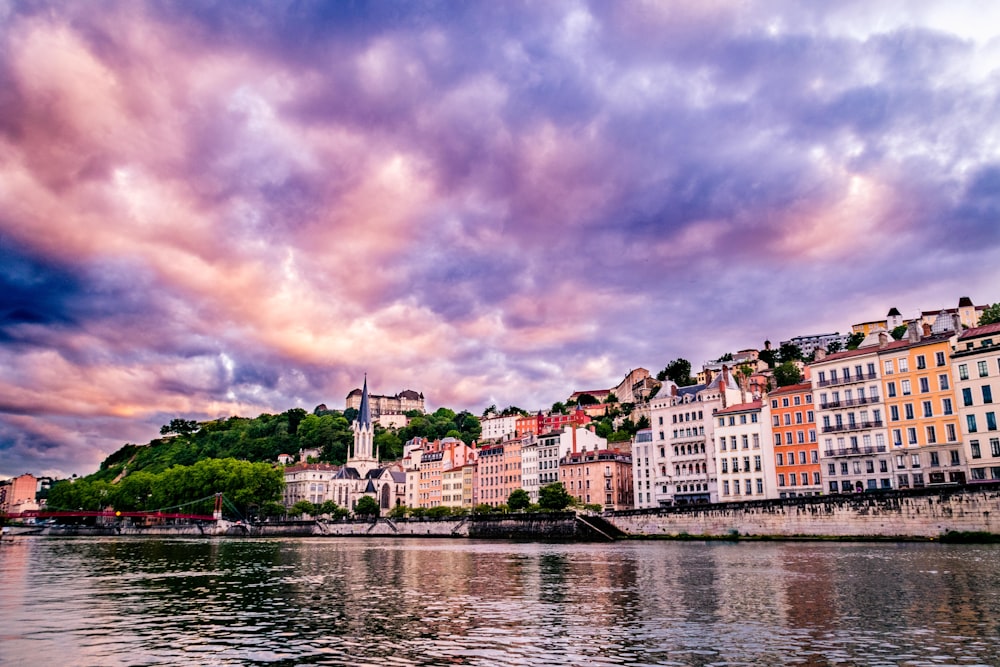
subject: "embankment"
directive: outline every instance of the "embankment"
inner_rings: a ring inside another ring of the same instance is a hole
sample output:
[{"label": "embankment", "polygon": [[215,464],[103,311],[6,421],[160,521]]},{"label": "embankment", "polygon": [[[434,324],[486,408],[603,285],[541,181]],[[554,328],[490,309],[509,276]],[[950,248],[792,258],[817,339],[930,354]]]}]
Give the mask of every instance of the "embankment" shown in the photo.
[{"label": "embankment", "polygon": [[687,506],[647,510],[622,511],[606,514],[606,519],[631,537],[683,537],[688,536],[793,538],[797,537],[879,539],[938,539],[949,533],[1000,534],[1000,483],[986,485],[848,495],[802,497],[781,500]]}]

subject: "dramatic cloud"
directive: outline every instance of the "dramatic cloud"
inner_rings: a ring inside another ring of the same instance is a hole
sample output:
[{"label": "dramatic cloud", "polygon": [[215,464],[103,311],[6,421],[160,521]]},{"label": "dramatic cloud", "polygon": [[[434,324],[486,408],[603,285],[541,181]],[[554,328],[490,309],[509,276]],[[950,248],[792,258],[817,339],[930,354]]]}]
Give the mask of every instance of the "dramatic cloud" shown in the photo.
[{"label": "dramatic cloud", "polygon": [[1000,7],[969,2],[790,3],[700,2],[396,3],[0,2],[0,475],[87,473],[125,441],[144,442],[172,417],[205,418],[341,403],[367,370],[374,391],[421,390],[431,405],[479,411],[489,403],[544,407],[578,389],[613,385],[632,367],[657,370],[679,355],[697,364],[728,351],[802,334],[846,329],[896,306],[905,313],[955,305],[960,296],[997,302],[1000,195]]}]

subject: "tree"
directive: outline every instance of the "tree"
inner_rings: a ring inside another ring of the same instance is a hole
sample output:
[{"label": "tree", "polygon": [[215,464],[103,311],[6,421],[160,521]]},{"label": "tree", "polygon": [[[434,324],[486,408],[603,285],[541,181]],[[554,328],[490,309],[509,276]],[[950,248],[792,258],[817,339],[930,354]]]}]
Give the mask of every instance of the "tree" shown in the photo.
[{"label": "tree", "polygon": [[799,369],[795,363],[791,361],[786,361],[774,369],[774,375],[775,381],[778,387],[782,387],[796,384],[802,381],[802,375]]},{"label": "tree", "polygon": [[408,506],[402,505],[397,505],[389,510],[388,515],[389,518],[398,519],[404,518],[409,510]]},{"label": "tree", "polygon": [[198,422],[193,420],[176,419],[172,419],[169,424],[161,427],[159,434],[164,435],[171,433],[176,433],[179,435],[188,435],[198,430]]},{"label": "tree", "polygon": [[492,404],[484,410],[482,414],[482,418],[486,419],[491,417],[491,415],[496,415],[497,411],[497,406],[494,404]]},{"label": "tree", "polygon": [[695,380],[691,378],[691,365],[689,361],[682,358],[678,358],[668,363],[666,367],[657,374],[657,380],[662,381],[669,380],[680,386],[689,386],[695,384]]},{"label": "tree", "polygon": [[619,403],[617,396],[613,393],[609,393],[604,402],[607,404],[615,404]]},{"label": "tree", "polygon": [[567,414],[568,412],[564,403],[562,402],[556,402],[552,404],[552,405],[550,410],[551,414]]},{"label": "tree", "polygon": [[338,504],[331,500],[327,500],[320,505],[316,507],[316,514],[327,515],[334,519],[339,519],[349,515],[350,512],[345,508],[339,506]]},{"label": "tree", "polygon": [[829,343],[826,348],[826,352],[829,354],[833,354],[839,352],[843,346],[842,342],[838,340],[834,340]]},{"label": "tree", "polygon": [[803,360],[803,355],[800,347],[792,343],[782,343],[779,349],[779,357],[781,362],[798,361]]},{"label": "tree", "polygon": [[769,368],[775,368],[777,361],[777,354],[775,350],[769,349],[765,346],[765,349],[761,350],[758,355],[759,359],[767,364]]},{"label": "tree", "polygon": [[900,325],[892,329],[890,333],[894,340],[901,340],[907,333],[907,325]]},{"label": "tree", "polygon": [[983,310],[979,318],[978,326],[986,326],[984,325],[1000,322],[1000,303],[994,303]]},{"label": "tree", "polygon": [[289,511],[290,515],[307,515],[312,516],[317,514],[317,508],[312,502],[302,499],[293,504]]},{"label": "tree", "polygon": [[439,505],[427,509],[426,516],[429,518],[433,518],[438,519],[447,517],[451,515],[452,511],[449,506]]},{"label": "tree", "polygon": [[848,350],[852,350],[857,349],[864,340],[865,336],[862,332],[855,332],[850,334],[848,338],[847,347]]},{"label": "tree", "polygon": [[507,504],[510,509],[514,511],[523,510],[527,508],[531,503],[530,497],[527,491],[519,488],[511,492],[508,499]]},{"label": "tree", "polygon": [[577,403],[582,406],[591,405],[596,405],[600,403],[596,397],[591,394],[587,393],[577,395]]},{"label": "tree", "polygon": [[488,504],[484,503],[480,503],[473,508],[472,513],[475,515],[479,515],[490,514],[493,508]]},{"label": "tree", "polygon": [[573,498],[567,491],[562,482],[557,482],[541,487],[539,491],[539,505],[542,510],[555,511],[563,510],[573,502]]},{"label": "tree", "polygon": [[370,516],[377,517],[380,513],[380,509],[376,500],[370,496],[364,495],[357,502],[354,509],[354,513],[359,516]]},{"label": "tree", "polygon": [[261,505],[259,512],[261,516],[266,517],[273,518],[282,516],[286,514],[286,508],[279,503],[273,501],[269,501]]}]

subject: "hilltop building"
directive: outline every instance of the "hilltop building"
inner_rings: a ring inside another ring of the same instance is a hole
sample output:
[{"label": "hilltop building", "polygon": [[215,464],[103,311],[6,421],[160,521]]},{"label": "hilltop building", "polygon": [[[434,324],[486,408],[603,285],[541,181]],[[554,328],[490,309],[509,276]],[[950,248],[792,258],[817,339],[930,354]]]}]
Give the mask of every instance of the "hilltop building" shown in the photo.
[{"label": "hilltop building", "polygon": [[411,390],[405,390],[393,396],[368,395],[361,389],[354,388],[346,397],[346,409],[354,408],[360,411],[363,399],[367,401],[370,418],[377,421],[384,415],[401,415],[412,410],[425,412],[424,394]]}]

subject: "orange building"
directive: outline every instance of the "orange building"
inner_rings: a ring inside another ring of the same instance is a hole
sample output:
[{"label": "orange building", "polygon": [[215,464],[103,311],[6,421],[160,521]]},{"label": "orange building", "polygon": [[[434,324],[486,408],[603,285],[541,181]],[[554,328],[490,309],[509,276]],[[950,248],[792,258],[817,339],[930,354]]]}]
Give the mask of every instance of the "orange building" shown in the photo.
[{"label": "orange building", "polygon": [[766,396],[770,404],[771,425],[775,473],[778,477],[778,493],[781,498],[802,495],[820,495],[822,491],[821,472],[811,382],[804,382],[776,389]]},{"label": "orange building", "polygon": [[602,505],[605,510],[630,509],[634,507],[634,493],[632,473],[632,459],[630,453],[608,449],[567,454],[559,463],[559,477],[567,491],[581,503]]},{"label": "orange building", "polygon": [[964,451],[960,433],[958,412],[954,404],[955,394],[951,368],[951,334],[929,335],[930,326],[920,327],[911,322],[907,337],[879,350],[889,441],[896,486],[900,488],[917,488],[935,484],[962,483],[966,481]]},{"label": "orange building", "polygon": [[522,487],[522,438],[514,438],[501,443],[481,448],[479,453],[476,488],[478,492],[478,502],[496,507],[507,502],[511,492]]},{"label": "orange building", "polygon": [[36,504],[37,478],[30,474],[25,474],[12,479],[7,486],[3,505],[0,509],[6,512],[17,512],[38,508]]}]

